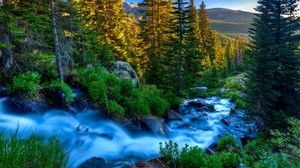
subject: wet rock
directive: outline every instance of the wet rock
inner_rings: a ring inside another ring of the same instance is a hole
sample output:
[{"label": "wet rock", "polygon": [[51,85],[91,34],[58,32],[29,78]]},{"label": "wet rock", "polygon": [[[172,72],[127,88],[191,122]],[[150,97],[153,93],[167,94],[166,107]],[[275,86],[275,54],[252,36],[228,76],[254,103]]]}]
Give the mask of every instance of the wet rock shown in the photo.
[{"label": "wet rock", "polygon": [[88,110],[89,104],[88,106],[87,100],[77,100],[73,102],[72,102],[70,107],[71,107],[72,112],[76,113],[80,113],[86,110],[87,108]]},{"label": "wet rock", "polygon": [[140,81],[138,77],[136,72],[134,70],[129,63],[121,61],[118,61],[114,63],[111,69],[112,72],[120,77],[125,78],[131,80],[134,85],[135,85]]},{"label": "wet rock", "polygon": [[218,144],[216,143],[211,144],[209,147],[206,148],[206,153],[210,155],[214,154],[216,152]]},{"label": "wet rock", "polygon": [[224,123],[226,125],[230,125],[231,122],[228,120],[223,118],[222,120],[221,118],[222,123]]},{"label": "wet rock", "polygon": [[202,92],[207,92],[208,90],[208,88],[206,87],[198,87],[194,88],[195,91]]},{"label": "wet rock", "polygon": [[141,130],[145,130],[146,132],[153,133],[153,134],[165,137],[167,137],[167,133],[166,128],[164,123],[161,119],[156,117],[151,117],[153,118],[141,118],[139,122],[141,127]]},{"label": "wet rock", "polygon": [[227,91],[228,90],[224,88],[220,88],[219,90],[218,88],[217,94],[220,95],[221,95]]},{"label": "wet rock", "polygon": [[18,114],[22,114],[35,113],[36,114],[45,112],[48,108],[47,101],[46,103],[45,99],[25,99],[17,97],[12,97],[14,98],[9,98],[5,104],[8,112],[16,113]]},{"label": "wet rock", "polygon": [[138,162],[130,166],[129,168],[154,168],[154,165],[150,163],[148,163],[144,161],[139,161],[141,162]]},{"label": "wet rock", "polygon": [[90,159],[81,164],[78,168],[109,168],[106,162],[103,158],[98,157],[94,157]]},{"label": "wet rock", "polygon": [[126,128],[134,135],[142,133],[149,133],[160,136],[166,137],[167,135],[167,133],[165,125],[162,119],[155,117],[151,117],[149,118],[143,118],[132,120],[127,121],[123,124],[125,128]]},{"label": "wet rock", "polygon": [[208,111],[212,112],[215,111],[214,106],[210,104],[208,104],[202,100],[198,100],[196,101],[192,101],[188,103],[188,106],[191,106],[197,108],[198,111]]},{"label": "wet rock", "polygon": [[254,140],[254,138],[250,136],[246,135],[242,137],[241,136],[240,140],[243,146],[247,145],[248,143],[249,142],[253,140]]},{"label": "wet rock", "polygon": [[43,95],[50,101],[50,105],[53,107],[58,108],[68,109],[68,106],[65,93],[60,89],[58,88],[54,88],[56,89],[43,89]]},{"label": "wet rock", "polygon": [[169,110],[167,113],[166,119],[167,121],[176,120],[180,120],[181,122],[182,119],[180,115],[174,110]]},{"label": "wet rock", "polygon": [[77,131],[81,133],[86,132],[90,131],[88,130],[90,129],[85,126],[86,125],[79,124],[76,129]]}]

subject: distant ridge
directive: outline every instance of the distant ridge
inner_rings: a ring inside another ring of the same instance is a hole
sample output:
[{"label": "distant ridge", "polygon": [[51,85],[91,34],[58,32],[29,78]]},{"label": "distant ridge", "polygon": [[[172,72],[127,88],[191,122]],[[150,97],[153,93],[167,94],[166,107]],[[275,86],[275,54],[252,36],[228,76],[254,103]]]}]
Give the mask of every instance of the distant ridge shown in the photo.
[{"label": "distant ridge", "polygon": [[[254,17],[255,17],[254,13],[239,10],[235,10],[223,8],[214,8],[210,9],[207,9],[208,14],[211,21],[211,25],[212,29],[229,36],[234,37],[238,34],[240,34],[244,39],[248,38],[249,30],[250,27],[251,29],[251,24]],[[128,4],[127,2],[123,2],[124,10],[125,8],[126,13],[133,13],[137,18],[143,15],[141,13],[138,4]]]}]

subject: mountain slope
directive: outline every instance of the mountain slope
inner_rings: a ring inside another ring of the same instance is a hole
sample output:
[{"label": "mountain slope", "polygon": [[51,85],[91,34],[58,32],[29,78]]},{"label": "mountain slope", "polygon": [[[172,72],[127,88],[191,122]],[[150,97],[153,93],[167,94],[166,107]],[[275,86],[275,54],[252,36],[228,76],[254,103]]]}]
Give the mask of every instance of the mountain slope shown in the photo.
[{"label": "mountain slope", "polygon": [[224,34],[228,35],[232,37],[236,36],[236,34],[239,34],[243,36],[243,38],[247,38],[249,33],[249,28],[251,28],[252,19],[256,16],[252,13],[238,10],[233,10],[221,8],[212,8],[214,9],[209,9],[207,10],[211,24],[212,29],[213,29]]}]

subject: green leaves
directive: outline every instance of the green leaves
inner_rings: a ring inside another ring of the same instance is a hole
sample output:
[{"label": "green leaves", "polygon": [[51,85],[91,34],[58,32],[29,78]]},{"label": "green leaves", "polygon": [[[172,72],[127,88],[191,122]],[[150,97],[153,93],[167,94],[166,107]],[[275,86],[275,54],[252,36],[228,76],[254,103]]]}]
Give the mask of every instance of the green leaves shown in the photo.
[{"label": "green leaves", "polygon": [[14,77],[13,78],[13,83],[9,88],[10,92],[14,92],[24,94],[31,97],[37,94],[37,90],[39,85],[41,76],[38,73],[34,72],[26,72],[28,73],[21,74]]}]

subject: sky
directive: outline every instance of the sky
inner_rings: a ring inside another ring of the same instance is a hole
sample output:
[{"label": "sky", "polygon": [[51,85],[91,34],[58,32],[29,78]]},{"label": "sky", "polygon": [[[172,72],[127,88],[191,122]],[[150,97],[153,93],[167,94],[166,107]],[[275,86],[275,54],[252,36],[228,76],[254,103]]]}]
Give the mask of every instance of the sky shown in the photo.
[{"label": "sky", "polygon": [[[212,8],[217,8],[217,7],[233,9],[237,10],[241,10],[245,11],[254,12],[254,9],[252,8],[256,7],[257,3],[257,0],[204,0],[207,9]],[[135,2],[133,3],[139,3],[143,1],[141,0],[124,0],[129,3]],[[197,6],[199,6],[199,5],[202,0],[195,0]]]}]

